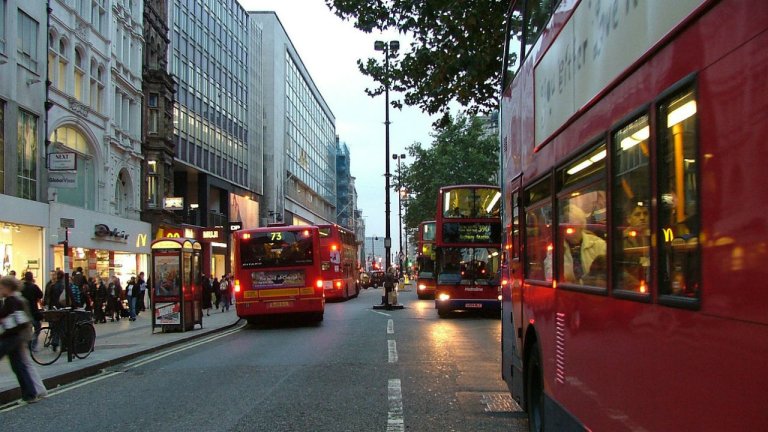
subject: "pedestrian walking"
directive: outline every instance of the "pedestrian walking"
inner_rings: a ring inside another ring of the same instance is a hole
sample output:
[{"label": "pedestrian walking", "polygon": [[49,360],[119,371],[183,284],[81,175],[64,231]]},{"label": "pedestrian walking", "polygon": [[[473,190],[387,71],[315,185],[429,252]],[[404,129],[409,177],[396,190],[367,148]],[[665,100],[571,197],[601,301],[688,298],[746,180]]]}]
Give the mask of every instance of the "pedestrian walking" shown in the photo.
[{"label": "pedestrian walking", "polygon": [[211,282],[207,275],[203,274],[201,279],[203,299],[202,300],[202,309],[206,310],[206,315],[210,317],[210,311],[212,307],[212,297],[213,291],[212,287]]},{"label": "pedestrian walking", "polygon": [[[26,301],[20,293],[21,283],[15,277],[7,276],[0,278],[0,298],[3,302],[0,306],[0,353],[0,360],[7,355],[9,359],[12,370],[16,376],[21,390],[22,398],[25,402],[31,403],[36,402],[47,395],[42,384],[36,385],[35,376],[39,381],[39,377],[30,361],[24,361],[29,357],[28,342],[31,337],[32,321]],[[42,391],[38,390],[39,385],[43,387]]]},{"label": "pedestrian walking", "polygon": [[215,300],[214,307],[218,310],[220,305],[221,297],[221,293],[219,289],[220,283],[216,276],[215,275],[211,283],[212,285],[212,290],[214,294]]},{"label": "pedestrian walking", "polygon": [[128,303],[129,311],[129,321],[136,321],[136,307],[139,289],[136,283],[136,277],[132,276],[126,286],[125,292]]},{"label": "pedestrian walking", "polygon": [[223,275],[219,283],[219,291],[221,295],[220,303],[222,312],[229,311],[230,303],[229,293],[230,293],[229,281],[228,280],[227,275]]},{"label": "pedestrian walking", "polygon": [[109,283],[107,286],[107,313],[110,317],[110,322],[119,321],[120,319],[120,314],[122,310],[121,295],[121,288],[119,283],[119,279],[115,276],[110,276]]},{"label": "pedestrian walking", "polygon": [[84,276],[82,267],[77,267],[76,271],[72,275],[69,286],[70,296],[70,306],[74,308],[81,308],[84,304],[84,288],[86,280]]},{"label": "pedestrian walking", "polygon": [[43,316],[41,305],[43,297],[43,293],[39,286],[35,282],[34,277],[32,272],[26,272],[23,277],[23,282],[21,294],[25,299],[29,307],[31,317],[35,335],[39,334],[41,327],[41,323]]},{"label": "pedestrian walking", "polygon": [[58,269],[54,274],[50,282],[47,286],[46,291],[44,294],[44,304],[49,309],[59,309],[63,307],[66,300],[64,285],[64,272]]},{"label": "pedestrian walking", "polygon": [[95,282],[96,289],[95,290],[93,305],[94,319],[95,323],[106,323],[105,308],[107,300],[107,288],[102,278],[100,277],[96,277]]},{"label": "pedestrian walking", "polygon": [[146,308],[145,298],[147,290],[147,284],[145,278],[145,273],[140,271],[136,282],[139,289],[139,295],[137,299],[136,313],[137,315],[141,312],[145,312]]}]

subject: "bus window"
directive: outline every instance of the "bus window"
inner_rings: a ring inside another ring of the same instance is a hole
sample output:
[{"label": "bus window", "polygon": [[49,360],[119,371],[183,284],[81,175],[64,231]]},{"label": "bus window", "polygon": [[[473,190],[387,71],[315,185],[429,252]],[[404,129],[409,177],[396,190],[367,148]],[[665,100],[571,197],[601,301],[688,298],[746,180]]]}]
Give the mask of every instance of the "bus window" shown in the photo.
[{"label": "bus window", "polygon": [[659,108],[659,189],[660,199],[659,218],[659,232],[660,294],[689,298],[698,298],[700,281],[699,267],[700,263],[699,236],[698,186],[696,118],[697,106],[693,91],[687,90],[681,94],[679,93],[662,102]]},{"label": "bus window", "polygon": [[613,133],[613,177],[614,193],[612,198],[613,212],[613,258],[615,283],[614,288],[648,295],[651,271],[650,246],[650,218],[649,199],[651,195],[648,115],[643,115]]},{"label": "bus window", "polygon": [[552,269],[553,244],[552,233],[552,207],[550,196],[550,183],[548,179],[537,184],[525,191],[526,214],[525,235],[525,247],[526,253],[525,272],[526,278],[543,281],[552,281],[553,274]]}]

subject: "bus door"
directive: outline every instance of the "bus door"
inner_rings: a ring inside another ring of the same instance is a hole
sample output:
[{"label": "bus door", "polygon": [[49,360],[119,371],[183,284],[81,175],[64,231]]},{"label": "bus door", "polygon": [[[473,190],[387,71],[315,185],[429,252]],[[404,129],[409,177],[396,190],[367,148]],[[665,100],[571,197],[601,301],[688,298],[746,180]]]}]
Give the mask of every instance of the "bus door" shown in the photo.
[{"label": "bus door", "polygon": [[523,363],[522,359],[523,335],[523,286],[524,282],[523,263],[521,258],[522,248],[522,233],[521,218],[522,210],[521,187],[522,176],[519,176],[510,182],[510,191],[506,196],[505,208],[509,213],[506,218],[504,254],[505,264],[505,273],[502,278],[506,283],[503,287],[502,312],[502,349],[504,353],[503,358],[512,360],[512,364],[504,364],[502,374],[505,378],[505,381],[515,388],[514,394],[521,394],[523,387]]}]

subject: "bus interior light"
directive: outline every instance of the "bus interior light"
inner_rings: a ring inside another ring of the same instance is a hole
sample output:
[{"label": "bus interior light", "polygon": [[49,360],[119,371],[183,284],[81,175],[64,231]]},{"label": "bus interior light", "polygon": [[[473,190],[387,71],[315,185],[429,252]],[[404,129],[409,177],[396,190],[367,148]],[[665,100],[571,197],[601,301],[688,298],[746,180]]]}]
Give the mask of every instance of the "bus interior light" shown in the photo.
[{"label": "bus interior light", "polygon": [[668,128],[669,128],[683,121],[696,114],[697,110],[696,100],[690,100],[681,106],[677,108],[668,114],[667,118]]},{"label": "bus interior light", "polygon": [[641,129],[627,137],[621,140],[620,146],[622,150],[627,150],[644,141],[648,139],[650,135],[650,130],[648,126],[646,126]]},{"label": "bus interior light", "polygon": [[496,192],[493,198],[489,204],[486,209],[486,213],[491,213],[491,211],[499,200],[501,196],[501,192]]}]

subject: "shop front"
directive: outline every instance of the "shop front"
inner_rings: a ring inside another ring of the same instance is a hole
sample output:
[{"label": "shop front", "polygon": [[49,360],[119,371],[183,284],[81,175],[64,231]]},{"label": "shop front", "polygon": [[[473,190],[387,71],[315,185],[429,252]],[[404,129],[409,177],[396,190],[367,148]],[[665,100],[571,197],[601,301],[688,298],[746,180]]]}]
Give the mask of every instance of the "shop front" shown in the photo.
[{"label": "shop front", "polygon": [[[91,211],[58,203],[50,203],[50,251],[51,269],[60,268],[70,273],[81,266],[86,277],[99,277],[105,280],[112,276],[116,276],[124,286],[131,276],[136,276],[141,272],[148,273],[151,242],[151,225],[145,222]],[[69,269],[64,269],[64,243],[65,238],[68,243],[71,264]]]},{"label": "shop front", "polygon": [[181,228],[167,226],[158,228],[155,236],[155,240],[166,238],[185,238],[194,240],[199,242],[202,254],[200,271],[206,275],[220,277],[230,271],[227,265],[230,261],[229,234],[226,228],[217,227],[213,228],[209,228],[193,226],[182,226]]},{"label": "shop front", "polygon": [[0,271],[0,275],[7,275],[14,270],[20,279],[26,271],[32,272],[39,285],[47,279],[45,256],[45,235],[48,225],[48,204],[4,195],[0,213]]}]

